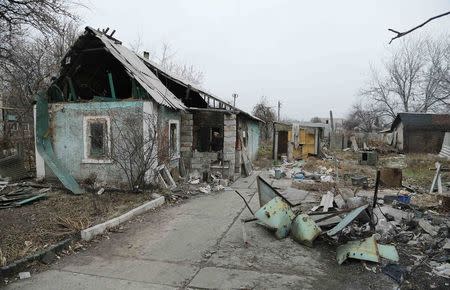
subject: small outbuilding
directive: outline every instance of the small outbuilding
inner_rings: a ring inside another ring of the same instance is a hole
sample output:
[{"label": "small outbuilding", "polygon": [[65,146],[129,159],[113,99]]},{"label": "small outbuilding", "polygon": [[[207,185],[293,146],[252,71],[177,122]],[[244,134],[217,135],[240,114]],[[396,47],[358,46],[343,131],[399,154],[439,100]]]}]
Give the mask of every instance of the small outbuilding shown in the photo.
[{"label": "small outbuilding", "polygon": [[382,132],[385,133],[389,133],[388,143],[401,152],[408,153],[438,153],[441,149],[445,134],[445,133],[450,131],[450,114],[411,113],[399,113],[393,122],[390,129]]},{"label": "small outbuilding", "polygon": [[310,155],[319,155],[320,151],[321,141],[324,137],[324,131],[327,125],[322,123],[312,123],[304,122],[288,124],[289,123],[274,122],[273,154],[274,160],[283,159],[282,156],[285,156],[288,161],[302,159]]}]

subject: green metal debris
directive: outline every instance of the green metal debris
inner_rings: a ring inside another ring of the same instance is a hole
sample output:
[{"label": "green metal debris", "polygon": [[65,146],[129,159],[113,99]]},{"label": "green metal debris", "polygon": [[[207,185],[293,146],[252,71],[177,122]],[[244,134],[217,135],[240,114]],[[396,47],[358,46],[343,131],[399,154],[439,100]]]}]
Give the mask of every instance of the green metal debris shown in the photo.
[{"label": "green metal debris", "polygon": [[380,256],[380,257],[396,262],[400,261],[399,260],[399,255],[394,245],[386,245],[378,244],[378,252]]},{"label": "green metal debris", "polygon": [[377,244],[373,236],[364,240],[352,241],[338,247],[337,250],[337,258],[338,264],[342,264],[347,258],[351,258],[375,262],[380,262],[380,257],[379,257]]},{"label": "green metal debris", "polygon": [[313,247],[313,241],[321,234],[321,230],[311,218],[311,217],[306,214],[299,214],[294,220],[291,227],[291,233],[293,238],[298,242],[307,246]]},{"label": "green metal debris", "polygon": [[342,264],[347,258],[351,258],[375,262],[380,262],[380,257],[396,262],[400,261],[399,260],[399,256],[395,246],[389,245],[384,245],[378,244],[375,240],[374,236],[362,240],[352,241],[347,243],[347,244],[339,246],[337,249],[337,260],[339,264]]},{"label": "green metal debris", "polygon": [[62,183],[70,191],[75,194],[82,194],[84,191],[66,169],[60,163],[53,150],[50,133],[49,123],[48,102],[43,96],[39,95],[37,96],[36,111],[36,144],[37,150],[47,165]]},{"label": "green metal debris", "polygon": [[270,229],[275,230],[275,234],[277,238],[281,239],[286,237],[289,233],[294,215],[293,211],[287,203],[280,197],[276,197],[268,202],[255,213],[255,217],[264,225]]}]

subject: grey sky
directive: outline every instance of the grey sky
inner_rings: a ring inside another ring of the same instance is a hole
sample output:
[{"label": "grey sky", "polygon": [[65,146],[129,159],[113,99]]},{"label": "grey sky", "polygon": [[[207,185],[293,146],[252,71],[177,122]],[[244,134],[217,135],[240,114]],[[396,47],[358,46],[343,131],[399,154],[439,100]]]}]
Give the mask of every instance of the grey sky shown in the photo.
[{"label": "grey sky", "polygon": [[[97,28],[109,27],[117,30],[115,36],[125,43],[132,43],[141,35],[144,50],[159,50],[162,42],[168,42],[177,51],[177,58],[202,70],[205,76],[203,86],[220,97],[228,99],[234,91],[238,93],[237,105],[249,111],[264,94],[275,107],[277,99],[282,102],[282,116],[306,121],[314,116],[326,116],[331,108],[337,117],[343,117],[357,98],[358,91],[368,78],[370,65],[379,65],[387,50],[398,45],[399,39],[389,46],[388,42],[392,34],[386,30],[392,28],[402,31],[410,28],[432,16],[450,10],[450,1],[446,0],[320,1],[245,1],[229,0],[125,1],[90,0],[90,10],[80,10],[85,24]],[[429,24],[419,32],[434,35],[446,34],[450,27],[450,17],[445,17]]]}]

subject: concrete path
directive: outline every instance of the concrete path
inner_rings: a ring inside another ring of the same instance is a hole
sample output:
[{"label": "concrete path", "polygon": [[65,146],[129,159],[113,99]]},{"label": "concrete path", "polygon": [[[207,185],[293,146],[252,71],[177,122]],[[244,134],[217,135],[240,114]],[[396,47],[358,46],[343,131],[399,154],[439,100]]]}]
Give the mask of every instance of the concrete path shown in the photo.
[{"label": "concrete path", "polygon": [[[335,262],[335,249],[322,242],[312,248],[301,246],[290,239],[276,240],[270,232],[255,223],[248,223],[245,228],[251,246],[245,247],[243,243],[241,219],[251,217],[241,198],[232,191],[226,191],[198,197],[177,206],[169,207],[139,216],[138,221],[127,225],[125,233],[112,233],[109,240],[105,240],[84,252],[62,259],[49,270],[9,285],[7,289],[178,289],[182,288],[203,289],[219,288],[226,289],[234,288],[279,289],[393,289],[393,283],[382,274],[375,274],[364,269],[358,262],[340,266]],[[249,200],[253,210],[258,208],[255,175],[247,178],[242,178],[232,185]]]}]

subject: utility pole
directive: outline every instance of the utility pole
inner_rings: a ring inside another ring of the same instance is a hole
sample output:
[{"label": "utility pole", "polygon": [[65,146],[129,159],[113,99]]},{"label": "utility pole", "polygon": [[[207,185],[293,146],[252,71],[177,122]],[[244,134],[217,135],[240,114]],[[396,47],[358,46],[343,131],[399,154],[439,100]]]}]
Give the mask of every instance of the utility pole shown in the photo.
[{"label": "utility pole", "polygon": [[281,103],[282,102],[278,101],[278,111],[277,120],[280,121],[280,115]]},{"label": "utility pole", "polygon": [[233,102],[233,106],[234,108],[232,109],[236,108],[236,99],[238,96],[238,94],[237,93],[233,93],[232,96],[234,100]]},{"label": "utility pole", "polygon": [[330,110],[330,122],[331,132],[334,132],[335,130],[333,117],[332,110]]}]

